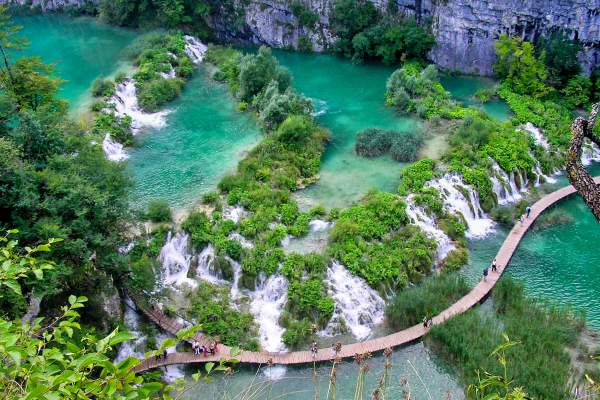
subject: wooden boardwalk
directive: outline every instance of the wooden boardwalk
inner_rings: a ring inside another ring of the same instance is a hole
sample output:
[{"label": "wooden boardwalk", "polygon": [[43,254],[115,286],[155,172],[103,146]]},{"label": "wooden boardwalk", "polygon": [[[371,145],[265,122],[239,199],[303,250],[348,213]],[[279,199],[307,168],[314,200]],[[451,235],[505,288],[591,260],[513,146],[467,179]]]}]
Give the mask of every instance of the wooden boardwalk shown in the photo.
[{"label": "wooden boardwalk", "polygon": [[[418,340],[427,333],[427,329],[420,324],[398,332],[385,336],[343,346],[340,352],[336,354],[329,348],[320,349],[315,357],[308,351],[285,352],[277,353],[244,351],[234,357],[243,363],[262,364],[281,364],[285,365],[298,364],[331,360],[337,357],[346,358],[352,357],[358,354],[372,353],[406,344]],[[496,256],[498,271],[489,273],[486,281],[481,281],[465,296],[433,318],[434,324],[439,324],[452,317],[466,311],[486,298],[504,271],[520,242],[529,228],[542,212],[560,200],[574,193],[575,189],[571,186],[567,186],[543,197],[532,206],[531,215],[523,223],[517,222],[510,232]],[[209,357],[200,356],[190,352],[180,352],[169,354],[166,360],[162,359],[158,360],[152,358],[143,360],[133,370],[140,372],[166,365],[200,363],[222,359],[232,359],[230,348],[220,345],[217,355]],[[157,311],[139,307],[139,309],[162,328],[171,334],[175,334],[183,325],[163,315]],[[206,339],[197,334],[197,340],[206,343]],[[600,176],[593,179],[596,184],[600,184]]]}]

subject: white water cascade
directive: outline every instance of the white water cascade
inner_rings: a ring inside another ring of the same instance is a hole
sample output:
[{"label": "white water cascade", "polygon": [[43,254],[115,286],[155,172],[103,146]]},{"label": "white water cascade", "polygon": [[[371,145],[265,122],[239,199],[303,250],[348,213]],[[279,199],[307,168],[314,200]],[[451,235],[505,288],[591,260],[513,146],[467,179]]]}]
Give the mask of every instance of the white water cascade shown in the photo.
[{"label": "white water cascade", "polygon": [[124,149],[124,146],[120,143],[112,139],[109,133],[107,133],[104,138],[102,145],[103,150],[108,160],[115,162],[119,162],[124,160],[128,158],[128,155]]},{"label": "white water cascade", "polygon": [[199,39],[189,35],[185,35],[184,38],[186,40],[185,51],[190,58],[193,63],[197,65],[197,64],[201,63],[208,48],[205,44],[199,41]]},{"label": "white water cascade", "polygon": [[[484,237],[493,230],[494,222],[482,211],[479,201],[479,197],[476,191],[464,182],[460,176],[456,174],[446,174],[438,179],[428,182],[427,186],[435,188],[440,192],[444,201],[444,206],[447,211],[461,214],[464,218],[467,224],[467,237],[474,238]],[[462,193],[466,193],[467,197]]]},{"label": "white water cascade", "polygon": [[406,210],[407,214],[411,219],[415,225],[419,226],[429,237],[437,242],[436,263],[437,264],[444,260],[447,256],[449,252],[455,249],[455,247],[452,243],[451,239],[440,229],[437,226],[433,218],[428,215],[422,207],[416,205],[413,200],[414,196],[410,195],[407,199],[407,206]]},{"label": "white water cascade", "polygon": [[227,206],[223,208],[223,210],[222,215],[224,219],[233,221],[234,223],[238,223],[241,219],[245,217],[247,213],[246,212],[243,207],[239,206]]},{"label": "white water cascade", "polygon": [[582,153],[581,160],[583,165],[589,165],[593,162],[600,162],[600,148],[595,144],[587,140],[585,140],[582,149]]},{"label": "white water cascade", "polygon": [[240,234],[236,232],[233,232],[228,235],[228,240],[234,240],[239,242],[243,248],[248,249],[254,248],[254,244],[249,240]]},{"label": "white water cascade", "polygon": [[230,295],[231,300],[235,300],[239,298],[240,294],[239,283],[242,273],[242,269],[241,264],[234,260],[229,257],[224,257],[230,264],[233,270],[233,277],[231,290]]},{"label": "white water cascade", "polygon": [[164,272],[163,283],[167,286],[172,286],[177,287],[186,284],[193,288],[197,286],[197,282],[187,277],[191,262],[192,255],[188,251],[188,243],[189,235],[184,232],[179,232],[173,236],[172,232],[168,232],[167,241],[161,250],[157,260],[163,265],[163,274]]},{"label": "white water cascade", "polygon": [[119,116],[129,116],[132,120],[132,131],[135,135],[141,128],[147,127],[152,128],[160,128],[166,126],[166,115],[170,113],[170,110],[164,110],[153,113],[145,113],[139,106],[136,93],[135,80],[131,79],[127,79],[118,85],[114,94],[108,102],[115,105],[115,113]]},{"label": "white water cascade", "polygon": [[548,141],[543,134],[539,128],[534,125],[530,122],[527,122],[523,127],[524,130],[530,133],[532,137],[533,137],[536,144],[547,150],[549,149],[550,145]]},{"label": "white water cascade", "polygon": [[278,352],[286,350],[282,337],[285,329],[280,326],[278,322],[287,301],[287,294],[288,282],[286,278],[278,274],[274,274],[265,280],[261,275],[256,290],[250,294],[251,300],[250,310],[259,326],[260,341],[262,349],[271,352]]},{"label": "white water cascade", "polygon": [[[163,377],[166,382],[173,383],[179,379],[183,379],[185,376],[183,369],[181,365],[169,365],[160,368],[163,372]],[[172,336],[164,333],[160,333],[156,338],[157,346],[161,346],[164,341]],[[167,354],[172,354],[176,352],[176,346],[166,348]]]},{"label": "white water cascade", "polygon": [[522,196],[516,186],[513,174],[509,175],[492,159],[492,173],[490,177],[492,184],[492,191],[497,195],[498,204],[503,205],[516,202],[520,200]]},{"label": "white water cascade", "polygon": [[208,244],[202,251],[198,256],[197,261],[197,265],[196,274],[198,278],[212,284],[223,285],[228,283],[219,277],[214,268],[215,253],[214,248],[212,244]]},{"label": "white water cascade", "polygon": [[327,270],[327,281],[329,288],[328,292],[335,302],[335,308],[333,317],[324,331],[318,333],[322,336],[333,336],[339,333],[339,328],[342,317],[352,336],[358,340],[364,340],[370,335],[374,326],[383,322],[385,303],[378,293],[374,290],[361,278],[353,275],[340,263],[333,261]]},{"label": "white water cascade", "polygon": [[316,219],[315,220],[311,220],[309,223],[310,232],[312,233],[321,232],[327,231],[329,229],[333,226],[332,222]]},{"label": "white water cascade", "polygon": [[117,355],[114,361],[118,363],[129,357],[143,358],[144,353],[138,349],[146,343],[146,337],[141,334],[140,329],[140,315],[136,312],[134,303],[129,297],[125,297],[124,324],[129,332],[136,336],[134,340],[123,342],[119,348]]}]

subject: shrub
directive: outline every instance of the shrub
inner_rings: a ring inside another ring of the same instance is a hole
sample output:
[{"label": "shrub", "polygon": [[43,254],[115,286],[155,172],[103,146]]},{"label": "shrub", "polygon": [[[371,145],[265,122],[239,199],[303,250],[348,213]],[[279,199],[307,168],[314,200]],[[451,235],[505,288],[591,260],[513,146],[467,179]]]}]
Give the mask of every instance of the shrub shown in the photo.
[{"label": "shrub", "polygon": [[132,145],[134,140],[131,128],[131,117],[127,116],[121,117],[116,115],[111,112],[103,113],[105,112],[101,112],[96,115],[92,129],[92,131],[96,134],[103,136],[107,133],[113,138],[124,145]]},{"label": "shrub", "polygon": [[168,202],[161,200],[154,200],[149,203],[148,208],[147,215],[146,213],[147,218],[153,222],[170,222],[172,217],[171,210],[169,206]]},{"label": "shrub", "polygon": [[115,83],[108,79],[104,79],[102,76],[93,81],[92,88],[92,93],[94,97],[109,97],[113,95],[115,91]]},{"label": "shrub", "polygon": [[262,46],[257,54],[253,55],[246,55],[241,59],[239,73],[240,96],[242,100],[249,102],[267,86],[271,81],[275,81],[280,92],[285,91],[289,86],[291,82],[291,77],[288,70],[278,65],[276,59],[272,56],[271,51],[268,47]]},{"label": "shrub", "polygon": [[434,169],[435,167],[435,161],[428,159],[424,159],[414,163],[401,171],[401,182],[398,190],[400,194],[405,195],[411,192],[415,193],[421,190],[427,182],[435,177]]},{"label": "shrub", "polygon": [[356,139],[355,150],[358,155],[365,157],[376,157],[387,153],[391,146],[392,134],[388,131],[375,128],[370,128],[358,133]]},{"label": "shrub", "polygon": [[212,240],[212,228],[211,223],[207,216],[203,212],[193,211],[188,216],[181,226],[186,231],[190,234],[191,242],[198,250],[203,248]]},{"label": "shrub", "polygon": [[444,271],[452,272],[453,271],[458,271],[460,268],[468,263],[468,252],[466,248],[461,247],[451,251],[448,255],[444,261],[443,265]]},{"label": "shrub", "polygon": [[423,318],[435,316],[469,292],[469,287],[463,278],[457,275],[443,274],[429,279],[419,286],[404,290],[396,295],[391,302],[386,308],[385,312],[388,324],[395,330],[400,330],[405,329],[422,322]]},{"label": "shrub", "polygon": [[285,345],[291,348],[298,348],[309,343],[312,332],[312,327],[311,323],[307,320],[298,321],[296,320],[292,320],[287,324],[286,329],[282,337],[282,339]]},{"label": "shrub", "polygon": [[165,79],[159,78],[141,83],[139,82],[136,84],[138,101],[141,107],[145,110],[151,112],[156,112],[161,105],[174,99],[179,95],[184,82],[179,78]]},{"label": "shrub", "polygon": [[399,162],[413,162],[418,158],[418,154],[424,142],[422,133],[418,131],[410,131],[402,135],[398,135],[394,141],[390,149],[390,153],[393,159]]}]

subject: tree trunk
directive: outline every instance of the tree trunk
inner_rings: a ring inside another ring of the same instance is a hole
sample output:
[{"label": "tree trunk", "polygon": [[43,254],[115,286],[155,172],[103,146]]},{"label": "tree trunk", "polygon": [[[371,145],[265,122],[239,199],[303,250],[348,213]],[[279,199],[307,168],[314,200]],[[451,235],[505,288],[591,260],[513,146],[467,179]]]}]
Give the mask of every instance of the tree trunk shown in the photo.
[{"label": "tree trunk", "polygon": [[569,180],[582,197],[596,218],[600,223],[600,188],[594,183],[593,179],[581,163],[581,157],[583,141],[587,138],[600,147],[600,140],[594,136],[593,131],[597,115],[600,109],[600,103],[595,103],[592,108],[592,111],[588,120],[581,117],[576,118],[571,127],[572,136],[567,155],[565,166]]}]

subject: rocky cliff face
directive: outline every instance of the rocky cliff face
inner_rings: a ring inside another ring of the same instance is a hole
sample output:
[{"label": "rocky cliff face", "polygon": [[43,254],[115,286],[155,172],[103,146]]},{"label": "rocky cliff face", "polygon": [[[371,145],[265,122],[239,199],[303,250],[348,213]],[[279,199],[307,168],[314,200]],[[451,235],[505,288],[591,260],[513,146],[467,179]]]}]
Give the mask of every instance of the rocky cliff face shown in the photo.
[{"label": "rocky cliff face", "polygon": [[[503,33],[520,36],[530,41],[555,30],[562,30],[583,42],[585,49],[580,61],[587,71],[600,64],[600,0],[396,0],[399,11],[415,16],[420,21],[431,20],[437,44],[430,56],[435,63],[443,68],[484,75],[490,75],[495,58],[493,43]],[[234,32],[215,20],[214,27],[221,36],[227,38],[244,38],[255,44],[265,44],[278,47],[298,47],[301,40],[310,41],[314,50],[321,51],[335,40],[329,28],[329,16],[334,0],[302,0],[305,6],[319,15],[319,20],[313,30],[302,26],[292,11],[289,0],[252,0],[246,10],[244,32]],[[388,0],[374,0],[374,4],[384,13],[387,8]]]},{"label": "rocky cliff face", "polygon": [[[399,11],[415,16],[420,22],[430,18],[437,43],[430,56],[435,63],[443,68],[484,75],[490,75],[495,58],[493,43],[503,33],[521,36],[529,41],[555,30],[562,30],[581,41],[586,48],[580,58],[585,70],[590,71],[592,67],[600,66],[600,0],[372,0],[382,12],[386,12],[388,1],[396,1]],[[308,43],[316,51],[322,51],[335,41],[329,26],[329,17],[334,0],[297,0],[318,15],[318,20],[313,28],[303,26],[292,10],[292,0],[239,0],[239,6],[244,8],[243,19],[240,24],[233,24],[224,16],[216,15],[210,22],[217,35],[224,39],[263,44],[276,47],[306,47]],[[27,4],[31,2],[45,10],[85,5],[100,0],[0,0],[0,3]]]},{"label": "rocky cliff face", "polygon": [[29,6],[32,8],[40,8],[43,12],[52,11],[56,11],[69,8],[79,8],[84,6],[97,4],[99,0],[0,0],[0,4],[4,4],[14,6]]}]

